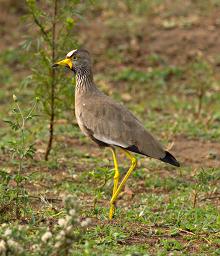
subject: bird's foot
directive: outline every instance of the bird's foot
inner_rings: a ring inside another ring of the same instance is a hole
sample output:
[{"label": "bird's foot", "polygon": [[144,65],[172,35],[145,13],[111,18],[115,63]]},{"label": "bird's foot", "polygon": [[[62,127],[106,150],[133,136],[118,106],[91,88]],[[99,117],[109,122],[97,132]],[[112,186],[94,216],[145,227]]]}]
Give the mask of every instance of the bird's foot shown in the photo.
[{"label": "bird's foot", "polygon": [[115,212],[115,207],[114,203],[111,203],[110,205],[109,218],[111,221],[113,217]]}]

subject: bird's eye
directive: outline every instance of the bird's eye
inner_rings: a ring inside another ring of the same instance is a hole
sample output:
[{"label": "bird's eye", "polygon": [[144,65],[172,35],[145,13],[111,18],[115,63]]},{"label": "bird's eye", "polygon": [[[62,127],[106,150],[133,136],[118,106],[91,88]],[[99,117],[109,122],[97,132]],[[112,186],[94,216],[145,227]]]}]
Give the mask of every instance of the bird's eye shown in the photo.
[{"label": "bird's eye", "polygon": [[75,56],[73,56],[73,60],[77,60],[77,57]]}]

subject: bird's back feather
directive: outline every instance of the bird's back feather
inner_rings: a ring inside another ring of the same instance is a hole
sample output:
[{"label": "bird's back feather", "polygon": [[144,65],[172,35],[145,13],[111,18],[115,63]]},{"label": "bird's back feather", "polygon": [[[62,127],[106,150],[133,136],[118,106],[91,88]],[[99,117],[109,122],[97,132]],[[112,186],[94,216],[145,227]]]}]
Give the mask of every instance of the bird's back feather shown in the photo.
[{"label": "bird's back feather", "polygon": [[76,100],[76,114],[77,120],[81,129],[86,135],[91,136],[97,140],[109,145],[120,146],[118,147],[126,148],[131,151],[152,157],[158,159],[165,159],[166,154],[159,142],[147,131],[145,129],[141,122],[126,108],[122,105],[114,101],[109,97],[102,93],[97,88],[97,91],[93,91],[91,94],[87,93],[88,94],[77,95]]}]

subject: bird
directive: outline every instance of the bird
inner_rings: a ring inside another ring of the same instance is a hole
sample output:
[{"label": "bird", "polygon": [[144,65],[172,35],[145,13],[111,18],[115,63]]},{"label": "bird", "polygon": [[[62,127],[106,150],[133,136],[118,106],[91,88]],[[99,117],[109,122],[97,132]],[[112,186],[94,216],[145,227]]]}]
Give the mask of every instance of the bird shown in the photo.
[{"label": "bird", "polygon": [[[110,201],[109,218],[111,221],[115,215],[116,209],[116,201],[125,184],[137,165],[137,159],[133,153],[135,153],[159,160],[177,167],[181,165],[172,154],[165,150],[163,148],[156,138],[153,137],[145,128],[141,121],[122,104],[113,100],[113,99],[98,89],[93,79],[93,70],[91,57],[89,51],[82,49],[74,49],[68,53],[64,59],[53,64],[53,67],[64,66],[71,70],[76,77],[75,94],[75,114],[77,122],[82,132],[99,146],[102,147],[107,147],[111,150],[114,164],[114,180],[112,196]],[[130,160],[131,164],[125,176],[120,180],[120,175],[117,158],[116,150],[117,148],[123,151]]]}]

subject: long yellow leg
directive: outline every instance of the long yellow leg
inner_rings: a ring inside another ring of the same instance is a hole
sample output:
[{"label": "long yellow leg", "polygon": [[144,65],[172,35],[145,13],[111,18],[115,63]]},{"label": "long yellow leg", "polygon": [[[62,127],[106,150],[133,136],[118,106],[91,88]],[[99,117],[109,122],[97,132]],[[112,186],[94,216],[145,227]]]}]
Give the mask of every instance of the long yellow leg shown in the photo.
[{"label": "long yellow leg", "polygon": [[[118,186],[119,179],[120,175],[118,167],[118,161],[117,163],[116,153],[114,148],[111,148],[112,153],[113,157],[114,164],[115,170],[114,181],[113,192],[112,197],[113,197],[117,190]],[[114,203],[111,203],[110,206],[109,217],[111,220],[113,216],[115,211],[115,207]]]},{"label": "long yellow leg", "polygon": [[[117,200],[118,196],[126,182],[132,172],[135,168],[137,164],[137,161],[135,157],[128,151],[124,149],[121,149],[124,151],[128,158],[130,158],[131,162],[131,165],[125,176],[120,184],[112,197],[111,201],[110,202],[111,205],[114,205],[115,201]],[[111,220],[113,215],[108,217],[110,217]]]}]

